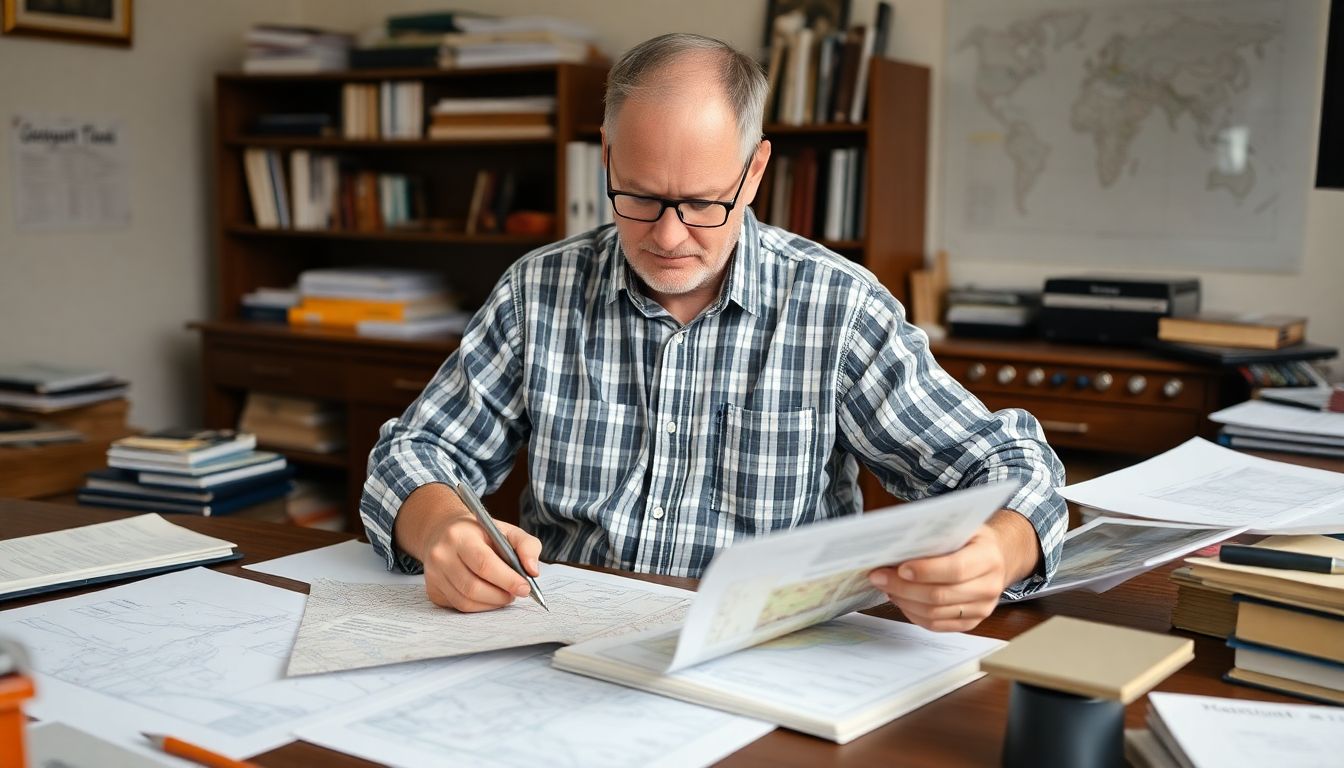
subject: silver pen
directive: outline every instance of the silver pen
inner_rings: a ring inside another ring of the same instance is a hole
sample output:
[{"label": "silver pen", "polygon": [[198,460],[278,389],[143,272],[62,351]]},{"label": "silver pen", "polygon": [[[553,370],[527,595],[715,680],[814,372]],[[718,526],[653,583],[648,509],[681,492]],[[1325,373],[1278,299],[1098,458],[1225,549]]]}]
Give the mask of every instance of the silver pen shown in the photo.
[{"label": "silver pen", "polygon": [[510,567],[527,581],[531,590],[530,595],[541,607],[549,612],[539,587],[534,578],[526,572],[511,544],[498,528],[480,500],[468,485],[459,481],[455,487],[456,493],[471,510],[494,544],[495,548]]}]

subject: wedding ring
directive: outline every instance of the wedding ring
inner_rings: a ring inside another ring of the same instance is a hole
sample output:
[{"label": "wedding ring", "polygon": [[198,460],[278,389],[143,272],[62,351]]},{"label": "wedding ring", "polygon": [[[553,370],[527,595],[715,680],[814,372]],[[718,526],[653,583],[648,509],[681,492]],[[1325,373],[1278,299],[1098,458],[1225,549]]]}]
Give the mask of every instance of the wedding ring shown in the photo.
[{"label": "wedding ring", "polygon": [[958,619],[962,619],[964,615],[964,606],[959,606],[958,617]]}]

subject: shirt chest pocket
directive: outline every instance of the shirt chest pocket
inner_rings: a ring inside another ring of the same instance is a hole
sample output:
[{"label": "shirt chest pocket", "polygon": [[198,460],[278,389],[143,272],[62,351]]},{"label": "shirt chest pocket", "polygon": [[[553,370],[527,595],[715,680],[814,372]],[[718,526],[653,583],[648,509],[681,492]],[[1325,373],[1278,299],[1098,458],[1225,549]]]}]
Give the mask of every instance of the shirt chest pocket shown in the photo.
[{"label": "shirt chest pocket", "polygon": [[798,519],[812,495],[816,433],[816,413],[813,407],[795,411],[770,412],[746,410],[732,404],[724,404],[717,415],[717,460],[711,496],[714,512],[736,516],[739,531],[754,533],[790,527]]}]

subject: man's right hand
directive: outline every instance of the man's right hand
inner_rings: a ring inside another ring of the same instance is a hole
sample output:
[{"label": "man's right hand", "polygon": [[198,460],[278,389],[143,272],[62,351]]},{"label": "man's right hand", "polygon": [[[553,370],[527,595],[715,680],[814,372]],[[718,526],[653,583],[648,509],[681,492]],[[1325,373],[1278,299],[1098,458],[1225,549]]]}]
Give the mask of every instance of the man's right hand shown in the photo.
[{"label": "man's right hand", "polygon": [[[398,547],[423,562],[426,594],[434,604],[466,612],[476,612],[499,608],[531,593],[528,583],[509,566],[494,549],[486,532],[456,494],[444,484],[432,484],[420,487],[407,497],[396,517],[393,534]],[[539,576],[540,541],[516,526],[496,520],[497,526],[514,548],[520,561],[531,576]]]}]

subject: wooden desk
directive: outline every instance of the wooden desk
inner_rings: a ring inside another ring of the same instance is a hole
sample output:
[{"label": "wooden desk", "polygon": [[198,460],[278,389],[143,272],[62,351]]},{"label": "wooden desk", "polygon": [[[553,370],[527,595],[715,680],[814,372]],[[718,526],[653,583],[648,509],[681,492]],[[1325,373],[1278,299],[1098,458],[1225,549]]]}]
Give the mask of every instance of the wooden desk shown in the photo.
[{"label": "wooden desk", "polygon": [[[727,758],[725,766],[834,766],[881,765],[920,766],[997,765],[1006,719],[1008,683],[986,678],[960,689],[843,747],[781,728]],[[1008,640],[1053,615],[1066,615],[1166,633],[1176,589],[1166,576],[1170,568],[1158,568],[1102,595],[1072,592],[1001,609],[983,623],[976,633]],[[214,568],[222,572],[304,592],[307,585],[241,569],[243,565],[351,539],[350,535],[241,519],[174,517],[185,527],[236,542],[247,556],[243,561]],[[1196,646],[1196,659],[1159,686],[1158,690],[1205,694],[1236,698],[1290,702],[1299,700],[1222,683],[1219,677],[1233,665],[1231,650],[1215,639],[1192,635]],[[124,517],[123,513],[12,500],[0,500],[0,538],[9,538]],[[365,766],[367,762],[298,741],[257,757],[256,763],[277,768],[308,766]],[[1126,723],[1131,728],[1143,725],[1147,700],[1141,699],[1127,709]],[[4,604],[7,609],[80,593],[72,590]],[[693,589],[693,580],[645,576],[648,580]],[[871,612],[889,618],[900,618],[896,609],[887,606]]]}]

